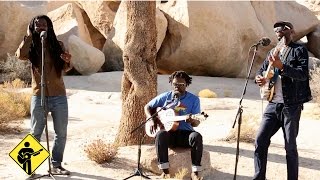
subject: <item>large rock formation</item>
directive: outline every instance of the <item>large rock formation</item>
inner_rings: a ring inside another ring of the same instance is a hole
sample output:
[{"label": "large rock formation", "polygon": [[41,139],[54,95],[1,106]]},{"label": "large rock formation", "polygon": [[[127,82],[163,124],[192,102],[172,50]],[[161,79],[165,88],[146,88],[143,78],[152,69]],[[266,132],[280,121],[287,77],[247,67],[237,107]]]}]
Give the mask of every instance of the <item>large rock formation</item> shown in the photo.
[{"label": "large rock formation", "polygon": [[40,3],[33,2],[33,4],[27,3],[23,4],[19,2],[8,2],[10,1],[5,2],[1,1],[0,4],[0,20],[1,24],[0,31],[0,62],[7,57],[7,53],[14,54],[14,53],[23,39],[24,35],[26,35],[27,27],[31,19],[35,16],[41,14],[46,14],[47,12],[44,4]]},{"label": "large rock formation", "polygon": [[318,22],[314,15],[306,8],[294,2],[261,2],[257,1],[251,2],[197,2],[169,1],[167,4],[161,7],[169,21],[167,35],[158,54],[158,59],[157,63],[160,71],[165,73],[169,73],[178,69],[183,69],[195,75],[225,76],[228,77],[245,77],[247,64],[246,63],[248,48],[263,36],[271,37],[272,44],[266,48],[260,48],[253,70],[254,72],[261,63],[267,51],[276,44],[276,39],[273,30],[273,22],[280,20],[287,20],[292,22],[296,29],[295,39],[298,39],[314,30]]},{"label": "large rock formation", "polygon": [[[157,30],[158,34],[157,45],[158,52],[157,57],[157,64],[160,73],[170,73],[176,70],[182,69],[193,75],[222,76],[229,77],[242,77],[246,76],[248,52],[250,46],[258,42],[261,37],[269,37],[272,41],[270,46],[259,48],[253,68],[253,72],[259,67],[266,54],[277,42],[273,30],[273,22],[280,20],[291,21],[295,27],[294,41],[306,36],[307,41],[305,41],[308,50],[314,54],[316,58],[320,58],[320,27],[319,23],[320,11],[320,5],[318,0],[296,0],[300,3],[292,1],[241,1],[237,2],[219,1],[182,1],[170,0],[165,3],[158,3],[157,16]],[[123,70],[122,56],[127,20],[125,3],[118,1],[110,1],[96,0],[94,1],[78,1],[67,4],[68,1],[31,2],[1,2],[0,8],[1,12],[0,17],[2,24],[0,28],[0,57],[5,58],[7,52],[13,53],[21,41],[28,23],[32,17],[37,14],[46,13],[46,8],[53,9],[60,8],[48,14],[54,22],[54,27],[59,39],[67,45],[67,39],[72,34],[79,37],[88,44],[104,52],[106,61],[102,68],[102,71]]]},{"label": "large rock formation", "polygon": [[112,1],[96,0],[93,0],[89,1],[77,1],[78,6],[83,9],[89,18],[93,26],[106,38],[108,35],[111,29],[114,18],[120,3],[120,1]]},{"label": "large rock formation", "polygon": [[70,35],[78,35],[78,23],[73,12],[73,7],[72,3],[67,3],[52,11],[47,14],[50,18],[52,20],[55,33],[58,39],[64,43],[65,47],[68,47],[68,39]]},{"label": "large rock formation", "polygon": [[[292,22],[295,27],[295,31],[294,40],[297,40],[315,31],[316,27],[319,22],[315,16],[305,7],[295,2],[261,2],[257,1],[249,2],[207,2],[185,1],[176,1],[172,0],[159,6],[168,21],[168,25],[166,33],[157,57],[157,63],[160,73],[170,73],[175,70],[182,69],[194,75],[224,76],[229,77],[242,77],[246,76],[248,52],[250,46],[256,43],[260,38],[266,36],[272,40],[271,46],[259,48],[255,62],[253,67],[253,71],[257,70],[266,54],[277,42],[273,29],[274,22],[280,20],[287,20]],[[109,35],[103,50],[106,56],[106,61],[109,67],[104,67],[105,70],[118,70],[122,65],[122,54],[126,21],[125,14],[125,9],[121,4],[115,18],[113,29]],[[315,45],[310,46],[310,51],[316,54],[316,46],[320,43],[315,40]]]}]

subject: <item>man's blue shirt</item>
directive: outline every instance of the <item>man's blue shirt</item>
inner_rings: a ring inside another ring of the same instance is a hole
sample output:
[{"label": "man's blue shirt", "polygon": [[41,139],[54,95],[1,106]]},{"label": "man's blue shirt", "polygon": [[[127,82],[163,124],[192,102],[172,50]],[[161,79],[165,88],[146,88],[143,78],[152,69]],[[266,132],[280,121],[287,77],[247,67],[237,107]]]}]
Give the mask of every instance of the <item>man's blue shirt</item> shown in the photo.
[{"label": "man's blue shirt", "polygon": [[[196,114],[200,113],[200,99],[196,96],[193,94],[186,91],[184,95],[179,98],[179,101],[175,106],[171,107],[175,112],[176,114],[180,116],[192,114]],[[149,102],[148,104],[150,108],[154,109],[158,107],[163,107],[170,103],[172,103],[173,99],[173,95],[174,95],[172,91],[171,91],[160,94]],[[181,130],[187,130],[194,131],[194,130],[190,123],[188,123],[184,121],[180,121],[178,129]]]}]

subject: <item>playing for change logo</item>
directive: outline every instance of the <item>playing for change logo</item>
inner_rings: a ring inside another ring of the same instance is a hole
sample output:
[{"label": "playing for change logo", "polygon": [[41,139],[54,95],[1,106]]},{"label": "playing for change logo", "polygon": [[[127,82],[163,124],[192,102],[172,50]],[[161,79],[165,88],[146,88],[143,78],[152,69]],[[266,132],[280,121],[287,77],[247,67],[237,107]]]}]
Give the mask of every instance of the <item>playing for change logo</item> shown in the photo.
[{"label": "playing for change logo", "polygon": [[32,173],[48,158],[50,154],[49,153],[39,142],[33,135],[29,134],[8,154],[28,175],[34,174]]}]

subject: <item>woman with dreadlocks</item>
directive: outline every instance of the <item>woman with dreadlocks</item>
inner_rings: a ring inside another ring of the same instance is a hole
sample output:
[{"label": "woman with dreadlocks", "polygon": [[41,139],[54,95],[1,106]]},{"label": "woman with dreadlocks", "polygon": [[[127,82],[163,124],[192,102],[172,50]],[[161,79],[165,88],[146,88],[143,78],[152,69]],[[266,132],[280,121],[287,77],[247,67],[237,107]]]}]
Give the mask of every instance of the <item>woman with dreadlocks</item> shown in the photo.
[{"label": "woman with dreadlocks", "polygon": [[[192,170],[191,177],[193,180],[197,180],[201,179],[198,174],[199,171],[201,171],[201,162],[203,147],[202,137],[200,133],[196,132],[193,128],[199,125],[200,121],[196,119],[191,118],[191,114],[200,114],[200,101],[198,97],[190,92],[186,91],[186,87],[190,85],[192,81],[192,79],[186,72],[182,71],[175,71],[169,78],[169,82],[172,86],[172,91],[166,92],[159,95],[150,101],[144,108],[147,119],[150,118],[157,108],[160,107],[172,108],[177,115],[181,116],[185,115],[189,115],[186,121],[179,121],[179,125],[176,131],[170,131],[160,130],[156,132],[155,143],[157,153],[158,161],[158,166],[163,172],[161,176],[163,178],[170,178],[169,170],[168,151],[168,147],[180,147],[191,148],[191,152]],[[159,119],[156,117],[150,121],[150,132],[154,132],[157,130],[157,126],[161,126],[162,125]],[[171,103],[177,100],[174,99],[178,99],[178,103]]]},{"label": "woman with dreadlocks", "polygon": [[[50,111],[53,119],[55,135],[54,142],[52,149],[52,173],[68,175],[70,172],[62,167],[61,164],[66,142],[68,118],[68,106],[65,87],[62,76],[62,72],[70,69],[70,65],[71,55],[67,52],[64,49],[63,43],[57,40],[53,27],[53,24],[49,17],[45,15],[41,15],[33,18],[27,28],[27,34],[16,52],[17,57],[22,60],[30,60],[32,67],[32,83],[33,95],[31,101],[31,133],[39,142],[46,123],[44,118]],[[42,70],[41,60],[42,50],[40,35],[42,31],[47,31],[47,37],[44,41],[45,56],[44,63],[44,76],[45,80],[44,93],[46,108],[44,113],[41,103],[41,92],[40,85]]]}]

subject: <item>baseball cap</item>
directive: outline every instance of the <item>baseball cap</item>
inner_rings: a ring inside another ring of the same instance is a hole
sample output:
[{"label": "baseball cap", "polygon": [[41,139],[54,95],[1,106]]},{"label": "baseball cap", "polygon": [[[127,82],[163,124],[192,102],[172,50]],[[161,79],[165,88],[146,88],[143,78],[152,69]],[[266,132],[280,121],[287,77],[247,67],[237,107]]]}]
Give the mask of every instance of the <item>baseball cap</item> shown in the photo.
[{"label": "baseball cap", "polygon": [[281,27],[287,27],[289,29],[293,29],[293,26],[290,22],[286,21],[279,21],[274,24],[274,28],[279,27],[283,26]]}]

